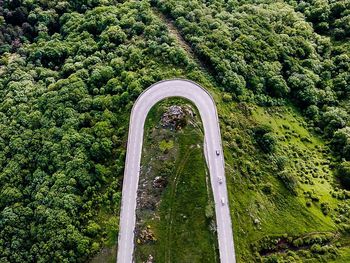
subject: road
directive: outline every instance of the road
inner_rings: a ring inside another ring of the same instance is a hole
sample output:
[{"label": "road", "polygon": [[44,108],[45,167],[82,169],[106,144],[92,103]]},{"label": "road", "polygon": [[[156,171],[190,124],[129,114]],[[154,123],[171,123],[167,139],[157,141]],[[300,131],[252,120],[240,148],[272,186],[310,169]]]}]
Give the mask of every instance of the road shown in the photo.
[{"label": "road", "polygon": [[[120,230],[118,240],[118,246],[117,263],[129,263],[133,262],[134,241],[134,233],[136,217],[136,203],[144,129],[145,120],[150,109],[158,102],[169,97],[183,97],[193,102],[197,107],[201,117],[204,129],[204,147],[205,155],[208,166],[215,204],[219,250],[221,263],[236,263],[231,220],[227,194],[225,173],[224,170],[224,161],[218,116],[214,100],[208,92],[195,83],[187,80],[175,79],[158,82],[147,89],[137,99],[132,109],[130,120],[124,176],[120,220]],[[218,176],[222,177],[223,182],[219,185]],[[225,205],[221,203],[222,197],[225,201]],[[218,149],[220,155],[215,154]]]}]

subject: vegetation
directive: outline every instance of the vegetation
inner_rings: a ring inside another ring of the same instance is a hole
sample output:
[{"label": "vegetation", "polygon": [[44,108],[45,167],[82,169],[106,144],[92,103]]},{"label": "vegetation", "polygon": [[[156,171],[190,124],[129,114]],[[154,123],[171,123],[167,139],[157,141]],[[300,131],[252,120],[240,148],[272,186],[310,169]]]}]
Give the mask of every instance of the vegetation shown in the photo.
[{"label": "vegetation", "polygon": [[[205,64],[223,89],[231,94],[240,101],[251,101],[265,106],[282,105],[291,100],[295,102],[305,113],[310,119],[310,123],[320,127],[319,132],[325,134],[328,138],[332,138],[335,132],[347,126],[348,118],[348,107],[342,106],[348,101],[350,74],[350,51],[347,39],[349,35],[349,1],[273,1],[267,0],[255,1],[251,0],[243,1],[199,1],[153,0],[152,3],[171,19],[187,42],[192,46],[195,53]],[[312,21],[317,31],[326,35],[315,34],[314,28],[297,11],[304,12],[308,20]],[[342,157],[349,158],[341,153]],[[317,30],[322,28],[326,30]]]},{"label": "vegetation", "polygon": [[[186,70],[186,60],[180,58],[186,55],[168,35],[166,28],[152,12],[147,1],[104,5],[102,0],[81,10],[73,5],[76,1],[37,2],[25,1],[4,1],[3,12],[18,12],[27,8],[29,13],[28,17],[43,16],[54,24],[53,30],[39,22],[37,38],[31,39],[23,35],[23,44],[16,49],[7,49],[8,42],[4,43],[3,51],[12,51],[2,54],[0,72],[0,131],[0,241],[0,262],[83,262],[96,253],[104,246],[115,246],[118,233],[120,197],[125,154],[124,144],[127,133],[127,123],[132,103],[144,88],[161,79],[180,74],[179,66]],[[12,25],[11,19],[1,25],[10,30]]]},{"label": "vegetation", "polygon": [[[171,130],[160,125],[161,116],[171,104],[182,105],[191,109],[191,111],[197,112],[191,104],[181,99],[173,99],[158,103],[150,112],[146,124],[139,189],[139,201],[137,225],[136,248],[135,255],[138,262],[145,262],[151,254],[155,262],[219,262],[215,226],[215,217],[209,176],[204,158],[202,126],[198,114],[194,117],[187,116],[187,125],[179,130]],[[173,144],[172,148],[165,152],[156,142],[167,140]],[[155,235],[151,241],[141,237],[143,232],[146,228]],[[155,184],[163,181],[167,182],[160,186]]]},{"label": "vegetation", "polygon": [[342,182],[346,187],[350,188],[350,162],[348,161],[344,161],[346,162],[342,162],[339,167],[339,175],[340,179]]},{"label": "vegetation", "polygon": [[349,25],[350,17],[349,13],[350,3],[347,1],[308,1],[306,2],[302,1],[298,1],[290,0],[289,3],[295,6],[296,10],[301,12],[305,14],[307,20],[313,23],[315,31],[319,33],[333,36],[335,39],[342,40],[345,38],[350,37],[350,29]]},{"label": "vegetation", "polygon": [[[217,103],[224,145],[229,197],[238,262],[279,261],[349,262],[350,204],[349,165],[350,158],[349,91],[350,84],[349,0],[282,1],[260,0],[229,1],[217,0],[206,1],[192,0],[90,1],[53,0],[0,0],[0,262],[85,262],[105,248],[115,252],[118,232],[119,210],[129,114],[134,101],[145,88],[162,79],[180,77],[195,80],[212,93]],[[155,144],[165,154],[181,147],[168,141],[159,141]],[[316,234],[318,241],[296,248],[296,241]],[[213,215],[209,206],[203,209],[207,215]],[[201,191],[194,198],[204,198]],[[323,236],[332,237],[323,242]]]}]

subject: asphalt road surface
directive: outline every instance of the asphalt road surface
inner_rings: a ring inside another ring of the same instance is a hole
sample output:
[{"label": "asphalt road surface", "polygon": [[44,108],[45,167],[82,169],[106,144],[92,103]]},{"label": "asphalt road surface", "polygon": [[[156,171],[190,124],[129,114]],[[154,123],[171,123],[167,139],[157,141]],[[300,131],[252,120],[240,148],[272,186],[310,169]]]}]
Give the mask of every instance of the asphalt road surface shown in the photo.
[{"label": "asphalt road surface", "polygon": [[[215,102],[209,93],[198,85],[193,82],[186,80],[175,79],[158,82],[147,89],[142,93],[136,101],[131,112],[124,177],[122,193],[122,199],[120,219],[120,230],[118,240],[118,246],[117,263],[129,263],[133,262],[134,243],[134,234],[136,215],[135,216],[137,194],[144,129],[145,120],[150,109],[158,102],[169,97],[183,97],[193,102],[198,109],[202,120],[205,134],[204,148],[206,160],[208,165],[215,204],[219,250],[221,263],[235,263],[235,255],[231,219],[229,210],[224,167],[224,162],[219,124]],[[219,183],[219,177],[222,177],[222,184]],[[219,155],[215,152],[219,150]]]}]

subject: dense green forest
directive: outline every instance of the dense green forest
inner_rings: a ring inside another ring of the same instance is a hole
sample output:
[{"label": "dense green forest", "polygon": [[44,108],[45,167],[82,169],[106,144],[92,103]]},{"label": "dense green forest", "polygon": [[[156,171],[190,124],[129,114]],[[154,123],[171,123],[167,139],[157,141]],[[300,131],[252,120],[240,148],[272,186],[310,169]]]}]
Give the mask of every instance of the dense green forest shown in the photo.
[{"label": "dense green forest", "polygon": [[[279,260],[271,253],[279,251],[271,234],[278,234],[284,245],[290,241],[292,249],[305,246],[321,260],[324,253],[336,258],[346,247],[350,225],[350,125],[349,121],[350,105],[350,0],[308,0],[304,1],[238,0],[156,0],[128,1],[86,0],[0,0],[0,262],[85,262],[104,247],[115,245],[118,232],[119,210],[129,114],[134,101],[145,88],[161,79],[181,77],[196,81],[211,91],[218,103],[228,169],[234,228],[237,223],[242,232],[235,228],[235,241],[239,260],[248,262],[257,258],[272,262]],[[249,199],[239,199],[254,193],[262,204],[266,198],[278,200],[276,220],[265,225],[244,220]],[[287,229],[282,220],[297,210],[314,225]],[[317,237],[281,235],[285,226],[284,232],[332,232]],[[305,208],[297,205],[301,195],[307,202]],[[334,239],[338,239],[339,251],[329,243]],[[172,24],[180,35],[173,34],[167,27]],[[307,170],[300,179],[298,175],[301,165]],[[297,160],[289,168],[287,158]],[[247,240],[255,242],[252,247],[244,238],[254,232]],[[275,169],[277,175],[271,179],[269,173]],[[316,196],[311,186],[324,195]],[[244,185],[239,189],[234,188],[238,181]],[[284,197],[290,203],[290,207],[281,201]],[[315,201],[326,196],[328,201]]]},{"label": "dense green forest", "polygon": [[348,104],[350,81],[350,48],[348,40],[350,32],[350,1],[289,1],[289,5],[281,1],[203,1],[176,1],[154,0],[153,3],[164,13],[172,19],[199,58],[206,64],[221,87],[240,101],[250,101],[264,106],[283,105],[287,101],[294,101],[309,119],[309,124],[317,127],[316,131],[330,139],[334,150],[340,157],[350,160],[350,134],[347,126],[350,109]]},{"label": "dense green forest", "polygon": [[[1,17],[4,39],[2,45],[0,91],[0,179],[1,183],[0,210],[1,262],[82,262],[98,251],[103,243],[115,242],[117,234],[122,175],[124,161],[128,114],[134,101],[142,90],[158,80],[168,78],[189,66],[185,53],[174,42],[167,33],[166,28],[152,13],[148,2],[127,2],[123,4],[110,3],[109,7],[100,2],[84,3],[61,1],[5,1]],[[23,29],[16,24],[18,15],[31,24],[33,40],[22,33]]]}]

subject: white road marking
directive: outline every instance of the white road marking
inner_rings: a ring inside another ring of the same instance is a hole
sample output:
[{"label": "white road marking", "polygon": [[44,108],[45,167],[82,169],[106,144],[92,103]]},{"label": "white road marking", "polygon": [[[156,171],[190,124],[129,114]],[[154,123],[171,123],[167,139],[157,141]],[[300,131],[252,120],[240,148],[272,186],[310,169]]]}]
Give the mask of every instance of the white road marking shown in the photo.
[{"label": "white road marking", "polygon": [[[204,148],[206,160],[208,165],[214,198],[220,258],[220,263],[236,263],[231,219],[230,215],[224,168],[224,160],[218,116],[214,100],[208,92],[197,84],[191,81],[179,79],[160,81],[147,89],[137,99],[132,109],[130,120],[124,176],[122,195],[122,204],[120,218],[120,228],[118,240],[118,248],[117,263],[133,263],[134,239],[134,233],[136,217],[136,203],[144,129],[144,124],[149,110],[158,102],[169,97],[183,97],[193,102],[198,109],[203,123],[205,137],[204,142]],[[220,185],[217,181],[218,176],[223,177],[223,183]],[[226,200],[225,205],[221,205],[221,197]],[[217,150],[221,153],[218,157],[216,154]]]}]

